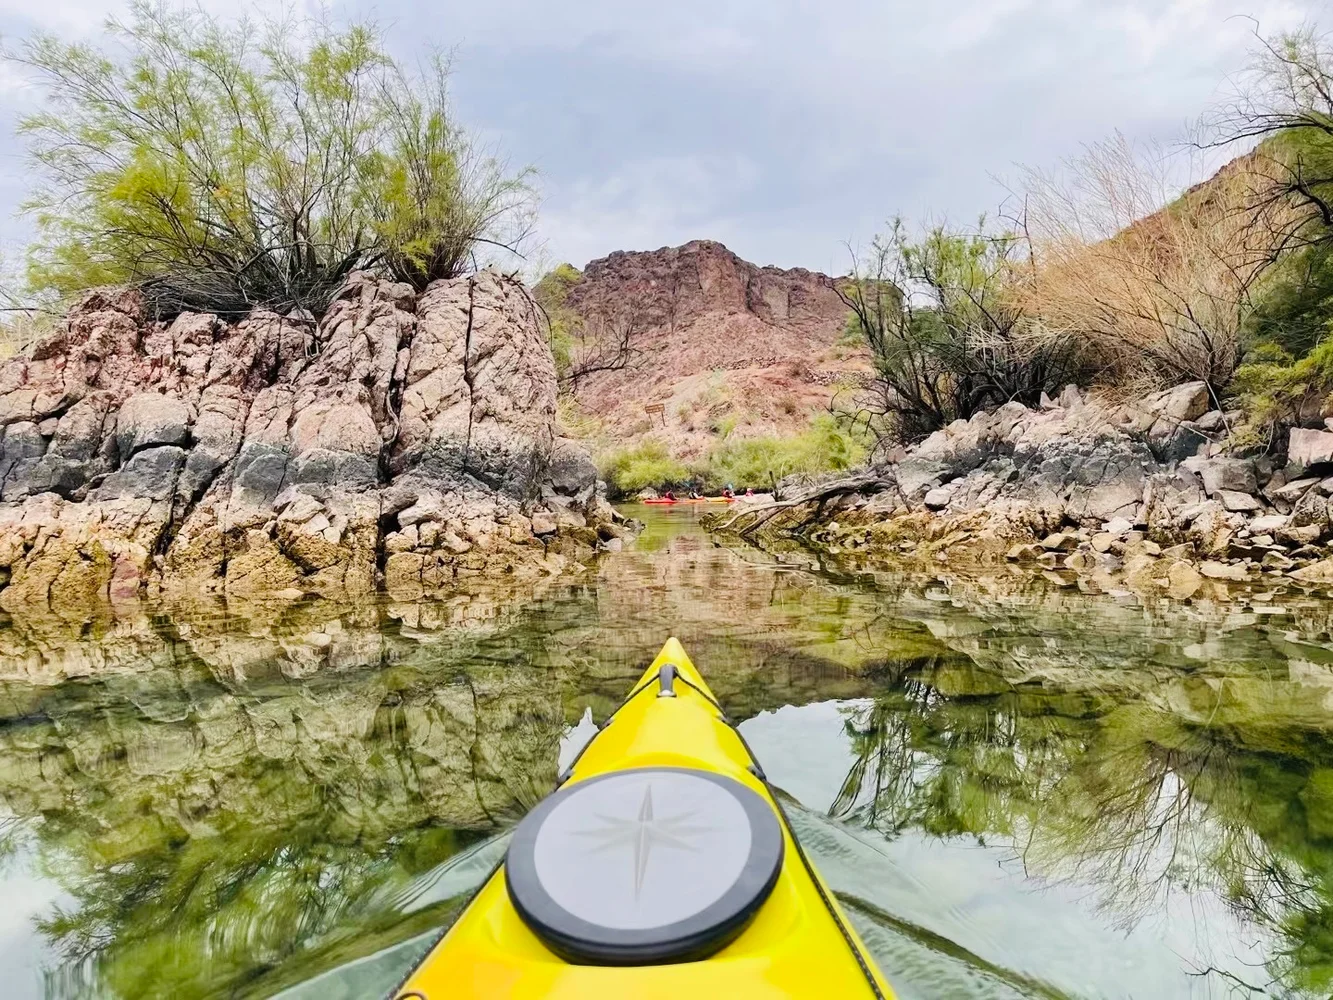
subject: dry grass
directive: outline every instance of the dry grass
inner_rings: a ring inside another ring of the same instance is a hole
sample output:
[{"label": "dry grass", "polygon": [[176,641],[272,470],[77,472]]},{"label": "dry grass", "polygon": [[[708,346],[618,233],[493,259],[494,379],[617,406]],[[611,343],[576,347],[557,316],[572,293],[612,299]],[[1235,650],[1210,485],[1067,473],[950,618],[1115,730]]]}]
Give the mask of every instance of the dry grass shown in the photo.
[{"label": "dry grass", "polygon": [[1087,337],[1102,353],[1111,381],[1126,385],[1156,378],[1164,381],[1203,380],[1216,390],[1228,384],[1240,360],[1244,327],[1253,307],[1250,293],[1278,252],[1285,221],[1272,216],[1287,210],[1276,204],[1255,210],[1255,194],[1268,180],[1250,170],[1235,170],[1172,201],[1168,158],[1152,148],[1139,148],[1118,136],[1069,162],[1064,176],[1028,172],[1026,200],[1034,263],[1028,309],[1049,327]]},{"label": "dry grass", "polygon": [[24,352],[43,336],[52,330],[56,321],[52,315],[42,312],[35,311],[31,313],[17,312],[4,314],[4,318],[0,320],[0,359],[6,359]]}]

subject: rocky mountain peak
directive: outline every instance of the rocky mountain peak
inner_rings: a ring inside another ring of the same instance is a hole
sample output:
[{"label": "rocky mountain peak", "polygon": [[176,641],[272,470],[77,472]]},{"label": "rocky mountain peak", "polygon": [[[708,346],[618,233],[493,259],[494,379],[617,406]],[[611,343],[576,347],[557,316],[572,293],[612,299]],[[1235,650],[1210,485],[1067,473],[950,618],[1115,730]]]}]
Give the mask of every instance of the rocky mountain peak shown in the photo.
[{"label": "rocky mountain peak", "polygon": [[[843,339],[849,311],[837,294],[833,277],[805,269],[752,265],[717,241],[695,240],[680,246],[647,251],[619,251],[589,263],[567,293],[566,306],[584,317],[617,317],[637,327],[635,362],[624,370],[599,373],[579,384],[578,402],[608,436],[629,447],[648,434],[680,456],[703,455],[715,443],[718,426],[740,436],[798,433],[807,426],[813,414],[824,410],[838,387],[862,378],[870,368],[864,349]],[[647,419],[659,404],[664,409],[655,420]]]},{"label": "rocky mountain peak", "polygon": [[[744,260],[719,242],[695,239],[679,247],[665,247],[652,251],[618,251],[587,264],[582,281],[570,291],[569,305],[583,314],[605,311],[629,300],[643,312],[649,326],[676,332],[707,317],[748,316],[763,325],[818,332],[821,340],[831,324],[840,329],[847,312],[828,276],[801,268],[760,267]],[[761,333],[760,327],[752,324],[748,332]]]}]

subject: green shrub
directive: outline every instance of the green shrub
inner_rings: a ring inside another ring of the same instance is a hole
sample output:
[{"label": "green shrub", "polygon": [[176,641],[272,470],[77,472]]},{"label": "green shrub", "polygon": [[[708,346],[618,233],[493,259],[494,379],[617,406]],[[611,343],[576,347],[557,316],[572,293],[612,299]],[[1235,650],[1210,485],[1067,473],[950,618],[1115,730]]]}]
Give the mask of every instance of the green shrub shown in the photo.
[{"label": "green shrub", "polygon": [[709,423],[709,430],[721,439],[725,441],[732,433],[735,429],[738,423],[738,418],[734,413],[729,413]]},{"label": "green shrub", "polygon": [[582,273],[573,265],[566,263],[556,267],[541,277],[533,287],[533,297],[541,307],[547,318],[549,330],[549,340],[558,379],[563,386],[573,363],[574,341],[581,319],[566,305],[569,291],[582,279]]},{"label": "green shrub", "polygon": [[1279,437],[1284,428],[1298,423],[1322,409],[1333,393],[1333,338],[1322,340],[1307,356],[1297,360],[1280,345],[1268,343],[1257,345],[1248,352],[1244,362],[1237,370],[1231,386],[1231,400],[1245,412],[1247,420],[1240,443],[1268,448]]},{"label": "green shrub", "polygon": [[684,464],[670,456],[665,445],[655,441],[644,441],[632,447],[615,451],[605,456],[600,465],[601,474],[618,496],[632,495],[646,488],[658,489],[683,485],[691,480],[691,472]]},{"label": "green shrub", "polygon": [[849,311],[836,343],[840,346],[858,347],[866,344],[866,337],[862,324],[855,311]]},{"label": "green shrub", "polygon": [[814,418],[808,430],[796,436],[784,437],[770,436],[724,441],[712,450],[707,461],[698,471],[703,482],[711,492],[731,483],[739,489],[747,487],[766,487],[786,476],[799,473],[814,474],[851,468],[864,459],[866,452],[864,441],[828,414],[820,414]]},{"label": "green shrub", "polygon": [[43,103],[19,123],[35,167],[36,189],[27,203],[38,233],[30,255],[29,282],[33,289],[67,297],[95,284],[140,284],[163,312],[197,309],[239,316],[257,305],[322,311],[351,270],[376,268],[421,289],[430,280],[463,274],[486,245],[512,245],[526,232],[532,202],[526,171],[510,175],[498,161],[479,152],[455,121],[446,93],[447,64],[437,59],[421,72],[407,72],[387,54],[381,33],[370,24],[242,20],[226,24],[199,11],[137,1],[127,22],[111,21],[102,43],[67,44],[50,35],[36,35],[18,52],[3,53],[34,75]]},{"label": "green shrub", "polygon": [[1068,382],[1084,382],[1088,369],[1076,338],[1046,330],[1026,312],[1025,295],[1030,266],[1029,249],[1022,234],[990,227],[984,218],[972,231],[931,226],[915,237],[896,219],[889,234],[874,239],[867,257],[854,260],[854,273],[834,288],[851,313],[846,329],[857,332],[871,352],[876,374],[869,389],[856,401],[864,419],[878,438],[917,439],[957,419],[1016,400],[1035,407],[1043,392],[1056,393]]}]

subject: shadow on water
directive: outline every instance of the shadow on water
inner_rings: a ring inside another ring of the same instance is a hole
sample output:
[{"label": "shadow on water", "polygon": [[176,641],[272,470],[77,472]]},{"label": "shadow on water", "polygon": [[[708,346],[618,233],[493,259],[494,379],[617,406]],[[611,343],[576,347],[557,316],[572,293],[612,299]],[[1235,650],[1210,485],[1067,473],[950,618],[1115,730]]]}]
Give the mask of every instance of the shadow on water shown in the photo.
[{"label": "shadow on water", "polygon": [[0,974],[13,997],[365,997],[389,989],[451,918],[505,847],[505,831],[550,789],[580,719],[605,717],[669,633],[683,639],[776,782],[793,798],[793,821],[903,997],[1328,996],[1333,974],[1333,613],[1317,599],[1261,593],[1236,604],[1156,605],[1081,595],[1018,580],[843,575],[798,551],[775,556],[716,544],[692,524],[693,512],[653,512],[638,547],[605,560],[593,576],[520,592],[477,589],[449,602],[97,608],[86,622],[9,619],[0,630]]}]

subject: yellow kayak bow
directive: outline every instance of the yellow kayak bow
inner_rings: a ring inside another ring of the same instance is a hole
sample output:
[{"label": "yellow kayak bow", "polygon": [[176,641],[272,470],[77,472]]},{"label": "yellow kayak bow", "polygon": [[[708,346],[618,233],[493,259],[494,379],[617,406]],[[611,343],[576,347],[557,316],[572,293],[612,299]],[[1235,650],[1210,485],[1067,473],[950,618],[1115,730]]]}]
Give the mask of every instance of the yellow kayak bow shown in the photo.
[{"label": "yellow kayak bow", "polygon": [[503,863],[487,880],[459,918],[393,996],[399,1000],[494,1000],[498,998],[686,998],[892,998],[891,990],[798,842],[762,770],[675,638],[670,639],[619,709],[561,777],[560,786],[517,827]]}]

